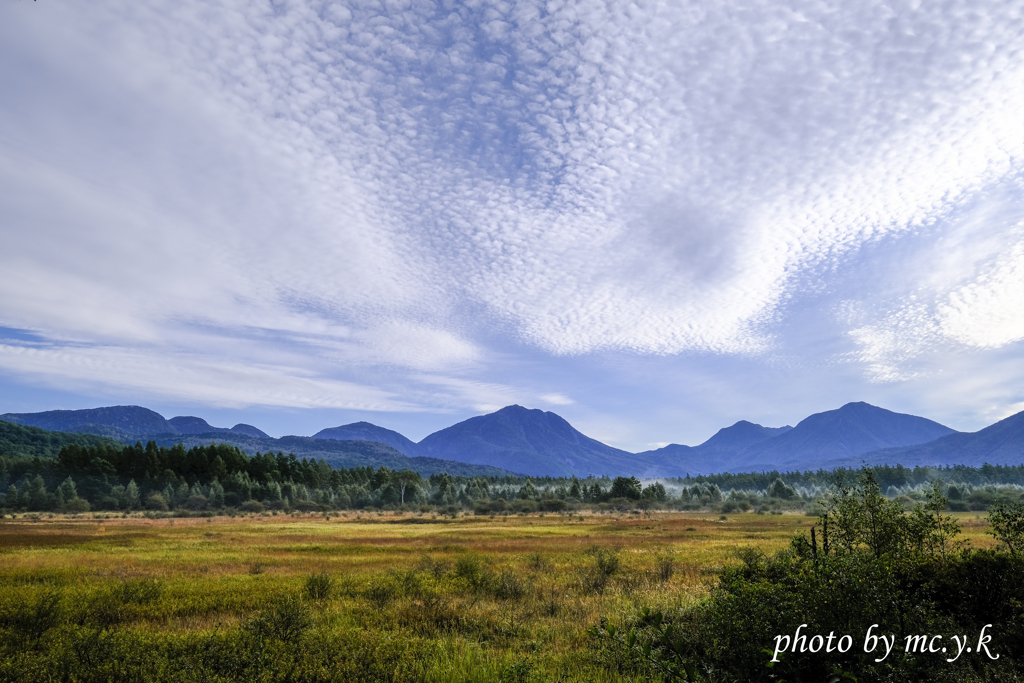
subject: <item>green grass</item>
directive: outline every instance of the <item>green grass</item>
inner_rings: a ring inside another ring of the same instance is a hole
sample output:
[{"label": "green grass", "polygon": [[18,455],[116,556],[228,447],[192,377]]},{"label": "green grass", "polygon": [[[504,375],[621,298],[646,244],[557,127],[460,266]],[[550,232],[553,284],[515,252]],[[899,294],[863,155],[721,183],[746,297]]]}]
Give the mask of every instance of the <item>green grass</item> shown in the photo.
[{"label": "green grass", "polygon": [[[622,622],[634,617],[641,606],[675,611],[705,597],[723,567],[738,563],[736,548],[754,545],[768,552],[782,548],[813,520],[800,516],[688,514],[462,517],[421,524],[419,516],[376,515],[161,519],[139,517],[17,518],[0,521],[0,680],[171,680],[612,681],[640,680],[640,674],[605,650],[586,630],[604,617]],[[962,515],[966,535],[979,546],[986,546],[985,525],[973,516]]]}]

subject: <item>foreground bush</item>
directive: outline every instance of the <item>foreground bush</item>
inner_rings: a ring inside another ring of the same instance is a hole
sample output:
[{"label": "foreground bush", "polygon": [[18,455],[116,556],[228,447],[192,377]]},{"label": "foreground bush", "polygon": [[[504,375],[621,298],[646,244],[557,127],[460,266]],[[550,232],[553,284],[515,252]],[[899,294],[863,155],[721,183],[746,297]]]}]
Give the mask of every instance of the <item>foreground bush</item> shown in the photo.
[{"label": "foreground bush", "polygon": [[[1014,552],[969,550],[956,541],[960,530],[955,521],[941,513],[947,503],[936,486],[926,501],[907,514],[899,503],[883,497],[869,470],[854,487],[840,487],[809,536],[796,537],[791,548],[769,558],[754,550],[741,551],[741,566],[723,571],[718,588],[707,601],[683,613],[667,615],[645,609],[626,632],[607,624],[593,632],[628,653],[634,666],[656,675],[683,680],[802,681],[939,681],[1018,680],[1024,669],[1024,557]],[[1013,551],[1017,528],[1012,509],[1002,508],[993,532]]]}]

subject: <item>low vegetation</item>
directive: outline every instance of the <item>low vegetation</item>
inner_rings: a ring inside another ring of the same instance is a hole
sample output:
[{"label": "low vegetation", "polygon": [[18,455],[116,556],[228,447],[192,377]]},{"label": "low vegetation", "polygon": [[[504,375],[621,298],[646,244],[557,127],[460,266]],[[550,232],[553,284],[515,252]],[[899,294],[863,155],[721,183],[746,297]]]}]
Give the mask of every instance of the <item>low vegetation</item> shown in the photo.
[{"label": "low vegetation", "polygon": [[76,517],[23,514],[0,521],[0,680],[127,681],[269,680],[322,681],[640,681],[647,675],[616,669],[604,644],[586,631],[603,616],[624,621],[644,603],[675,611],[703,598],[714,585],[718,569],[736,562],[730,549],[752,535],[768,548],[782,548],[805,518],[798,516],[747,516],[722,522],[718,516],[669,513],[540,514],[488,517],[379,512],[332,515],[297,513],[249,517],[146,518],[142,513],[92,513]]},{"label": "low vegetation", "polygon": [[[24,513],[0,521],[0,680],[131,681],[533,681],[764,680],[817,681],[848,672],[862,680],[966,680],[1016,675],[1020,580],[1014,523],[1021,510],[1007,506],[999,528],[972,514],[945,515],[937,499],[909,514],[871,485],[839,490],[809,537],[807,516],[662,512],[490,516],[384,512],[331,514],[297,513],[250,517],[158,518],[113,512],[49,517]],[[879,665],[860,659],[785,652],[770,669],[774,639],[805,623],[804,633],[860,633],[866,622],[883,624],[889,633],[976,633],[989,622],[994,663],[965,658],[952,664],[899,657]]]},{"label": "low vegetation", "polygon": [[1024,506],[997,504],[990,513],[988,533],[999,543],[995,548],[972,548],[957,518],[944,514],[947,502],[938,483],[909,514],[898,502],[885,498],[871,471],[865,471],[855,486],[838,486],[809,534],[797,534],[789,547],[770,553],[751,547],[738,552],[741,564],[723,569],[717,586],[706,599],[683,610],[668,611],[646,608],[618,627],[607,621],[591,631],[619,649],[637,674],[678,680],[809,681],[963,681],[1018,680],[1024,672],[1024,557],[1020,554],[1024,522]]}]

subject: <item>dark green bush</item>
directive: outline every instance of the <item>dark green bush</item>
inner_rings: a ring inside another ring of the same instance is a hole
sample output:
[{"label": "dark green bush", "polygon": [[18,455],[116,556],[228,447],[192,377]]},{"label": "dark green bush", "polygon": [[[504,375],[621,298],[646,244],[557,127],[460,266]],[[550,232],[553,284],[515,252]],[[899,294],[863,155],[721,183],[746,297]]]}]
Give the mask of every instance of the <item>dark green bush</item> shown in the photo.
[{"label": "dark green bush", "polygon": [[1024,553],[1024,503],[1020,502],[1008,503],[1000,500],[992,506],[989,515],[992,528],[990,533],[1014,555]]},{"label": "dark green bush", "polygon": [[[595,631],[626,651],[651,674],[684,680],[702,679],[712,669],[727,680],[758,681],[932,681],[1017,680],[1024,672],[1024,556],[998,551],[971,551],[956,539],[960,529],[955,520],[942,514],[946,501],[937,485],[910,512],[882,495],[870,471],[865,471],[854,487],[839,485],[809,535],[795,537],[791,548],[769,557],[751,548],[737,552],[743,564],[722,571],[717,588],[705,602],[679,613],[666,615],[646,609],[625,631],[609,625]],[[973,648],[986,624],[990,651],[998,660],[973,651],[947,663],[952,654],[907,652],[917,636],[940,636],[953,649],[952,635],[966,636]],[[798,628],[807,641],[851,635],[848,651],[790,651],[784,639],[795,640]],[[867,630],[896,637],[893,651],[879,663],[880,653],[863,651]],[[1013,508],[994,509],[994,532],[1012,539]],[[773,663],[777,645],[781,653]]]},{"label": "dark green bush", "polygon": [[495,583],[494,594],[498,599],[512,601],[520,601],[526,596],[528,589],[527,584],[511,570],[501,571]]},{"label": "dark green bush", "polygon": [[318,573],[309,576],[306,580],[304,588],[305,594],[308,599],[318,602],[323,602],[329,598],[333,587],[333,580],[328,573]]},{"label": "dark green bush", "polygon": [[4,632],[15,647],[35,648],[39,645],[44,635],[59,624],[63,616],[62,601],[62,594],[58,589],[48,588],[38,593],[30,599],[20,601],[0,612],[0,632]]},{"label": "dark green bush", "polygon": [[580,580],[582,591],[587,594],[602,594],[607,587],[612,576],[620,570],[620,559],[616,551],[596,546],[586,551],[593,556],[593,565],[580,569]]},{"label": "dark green bush", "polygon": [[250,633],[260,637],[290,643],[297,641],[312,625],[312,618],[309,608],[294,594],[280,597],[269,606],[247,622],[244,628]]}]

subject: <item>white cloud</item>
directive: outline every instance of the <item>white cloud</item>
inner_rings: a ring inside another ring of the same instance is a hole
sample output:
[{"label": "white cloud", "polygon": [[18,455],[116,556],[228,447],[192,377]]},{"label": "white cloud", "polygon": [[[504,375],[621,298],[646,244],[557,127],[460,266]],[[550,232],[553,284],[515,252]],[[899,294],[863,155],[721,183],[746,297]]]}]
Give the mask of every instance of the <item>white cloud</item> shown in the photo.
[{"label": "white cloud", "polygon": [[1024,238],[1014,244],[1010,245],[976,281],[965,285],[952,292],[946,301],[938,306],[937,311],[943,334],[952,339],[967,345],[984,348],[995,348],[1024,340],[1024,242]]},{"label": "white cloud", "polygon": [[[350,4],[107,0],[87,7],[10,3],[0,11],[0,184],[5,247],[0,253],[0,317],[7,326],[33,330],[53,344],[18,371],[106,382],[92,367],[115,347],[148,359],[165,352],[211,386],[223,378],[196,357],[272,367],[270,385],[293,372],[296,385],[261,395],[258,401],[321,401],[317,382],[342,382],[346,405],[392,405],[370,391],[369,368],[380,368],[380,385],[446,386],[435,405],[497,406],[524,397],[566,406],[565,395],[493,381],[486,374],[495,335],[562,356],[613,349],[645,354],[712,353],[759,354],[774,346],[780,312],[812,279],[873,241],[947,224],[982,194],[1019,173],[1024,151],[1024,63],[1018,58],[1024,20],[1014,4],[976,5],[965,0],[900,7],[874,1],[829,7],[805,0],[646,5],[604,2],[358,5]],[[897,299],[851,326],[870,376],[883,382],[918,377],[917,360],[942,340],[986,349],[1024,338],[1024,319],[1014,312],[1024,290],[1019,230],[1012,221],[979,228],[971,258],[944,255],[941,267],[909,269],[892,291],[927,290],[920,300]],[[140,359],[117,380],[155,388],[160,368]]]},{"label": "white cloud", "polygon": [[25,345],[0,344],[0,367],[14,374],[31,376],[59,388],[100,385],[137,395],[187,400],[209,405],[230,407],[260,405],[306,408],[338,408],[378,411],[405,411],[417,408],[392,393],[377,388],[312,376],[303,367],[265,366],[227,361],[223,356],[213,357],[179,355],[171,356],[158,352],[109,347],[76,348],[72,347],[51,348]]},{"label": "white cloud", "polygon": [[867,365],[869,376],[875,381],[904,381],[939,369],[934,360],[957,349],[984,351],[1010,346],[1024,339],[1024,311],[1019,303],[1024,300],[1024,224],[1019,182],[1014,180],[990,192],[983,193],[969,206],[930,231],[928,242],[909,253],[898,252],[891,257],[890,269],[894,271],[882,291],[890,297],[881,314],[853,301],[839,307],[859,350],[852,356]]}]

